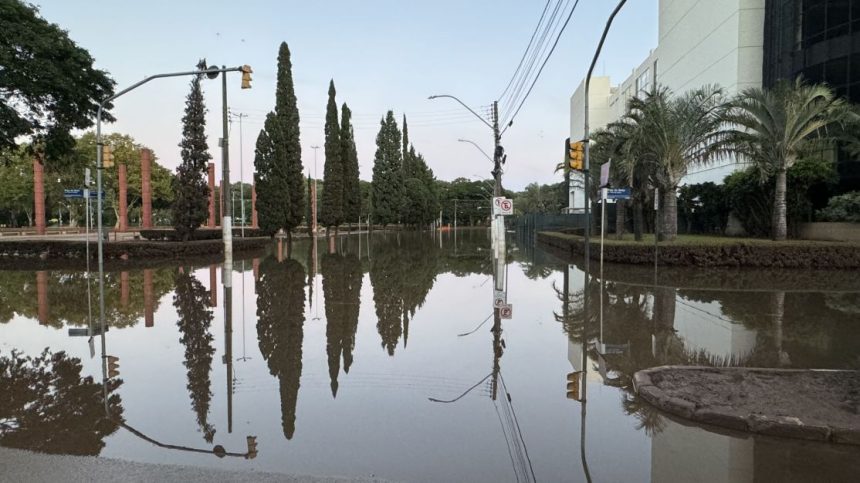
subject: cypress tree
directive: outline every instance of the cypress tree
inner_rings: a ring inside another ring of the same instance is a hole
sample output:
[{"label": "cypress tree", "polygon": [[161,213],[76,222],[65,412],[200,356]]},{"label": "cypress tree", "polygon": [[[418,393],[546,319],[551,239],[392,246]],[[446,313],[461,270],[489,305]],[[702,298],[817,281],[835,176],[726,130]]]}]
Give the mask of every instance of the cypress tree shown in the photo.
[{"label": "cypress tree", "polygon": [[388,111],[386,117],[381,120],[380,130],[376,138],[377,148],[374,161],[371,198],[372,216],[374,222],[383,225],[398,222],[404,195],[403,186],[401,144],[402,140],[392,111]]},{"label": "cypress tree", "polygon": [[342,149],[341,153],[343,166],[343,203],[344,221],[349,222],[353,222],[357,220],[361,214],[361,192],[359,180],[359,167],[353,129],[351,122],[351,111],[345,102],[342,107],[340,136]]},{"label": "cypress tree", "polygon": [[257,195],[257,202],[258,222],[260,230],[264,233],[271,235],[284,227],[284,221],[288,217],[290,199],[287,193],[288,186],[283,167],[279,165],[273,136],[279,136],[281,132],[277,116],[273,113],[268,113],[264,126],[257,138],[254,163],[255,167],[255,179]]},{"label": "cypress tree", "polygon": [[320,214],[320,220],[327,227],[337,227],[343,220],[343,164],[341,160],[342,148],[340,138],[340,128],[338,118],[338,111],[335,99],[336,90],[332,79],[329,87],[325,126],[325,143],[324,147],[325,153],[324,178],[323,179],[325,188],[323,192]]},{"label": "cypress tree", "polygon": [[403,137],[402,146],[403,162],[404,168],[408,163],[408,157],[407,153],[409,152],[409,142],[407,122],[406,116],[404,113],[403,118],[403,126],[402,139]]},{"label": "cypress tree", "polygon": [[[195,75],[191,82],[191,90],[186,99],[185,113],[182,119],[183,125],[183,138],[179,145],[182,161],[173,182],[176,195],[172,207],[174,227],[182,240],[188,241],[195,231],[208,217],[208,186],[206,178],[208,160],[212,158],[208,151],[208,146],[205,130],[205,119],[206,109],[200,83],[202,75]],[[201,60],[196,67],[201,69],[205,68],[205,60]]]}]

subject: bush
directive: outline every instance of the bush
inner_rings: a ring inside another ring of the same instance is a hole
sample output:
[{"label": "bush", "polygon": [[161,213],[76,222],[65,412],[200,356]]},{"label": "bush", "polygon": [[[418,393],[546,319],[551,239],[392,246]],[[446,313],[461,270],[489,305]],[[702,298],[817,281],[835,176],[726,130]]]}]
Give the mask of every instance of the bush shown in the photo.
[{"label": "bush", "polygon": [[854,191],[830,198],[826,207],[816,213],[821,221],[842,222],[849,222],[860,223],[860,191]]},{"label": "bush", "polygon": [[[182,241],[181,237],[174,229],[152,229],[148,230],[140,230],[141,237],[147,240],[156,241]],[[191,240],[213,240],[222,238],[222,230],[219,228],[202,228],[194,231]],[[245,227],[245,238],[267,236],[259,229],[254,229]],[[233,227],[233,235],[236,239],[241,236],[241,228]]]}]

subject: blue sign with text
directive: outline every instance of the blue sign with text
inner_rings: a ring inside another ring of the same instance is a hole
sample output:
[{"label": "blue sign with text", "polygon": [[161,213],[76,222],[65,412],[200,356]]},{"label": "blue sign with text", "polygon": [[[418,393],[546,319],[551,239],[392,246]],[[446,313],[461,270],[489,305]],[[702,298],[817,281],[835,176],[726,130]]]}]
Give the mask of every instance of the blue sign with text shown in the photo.
[{"label": "blue sign with text", "polygon": [[606,194],[606,199],[618,199],[625,200],[631,198],[631,188],[628,187],[624,188],[608,188]]},{"label": "blue sign with text", "polygon": [[[71,199],[84,199],[84,189],[64,189],[64,197]],[[89,198],[97,198],[97,194],[96,191],[89,191]],[[102,197],[104,197],[104,192],[102,192]]]}]

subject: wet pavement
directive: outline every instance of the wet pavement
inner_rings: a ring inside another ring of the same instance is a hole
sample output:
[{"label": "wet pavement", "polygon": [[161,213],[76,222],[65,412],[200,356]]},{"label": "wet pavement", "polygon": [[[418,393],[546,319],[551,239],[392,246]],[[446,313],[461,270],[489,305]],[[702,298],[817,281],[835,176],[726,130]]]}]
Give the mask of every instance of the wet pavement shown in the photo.
[{"label": "wet pavement", "polygon": [[40,453],[99,456],[131,462],[173,464],[235,471],[435,481],[850,481],[860,470],[860,450],[833,445],[762,437],[693,425],[665,416],[633,395],[632,376],[639,369],[668,364],[860,369],[860,289],[855,274],[838,272],[658,270],[605,266],[604,275],[591,263],[587,284],[581,261],[565,261],[514,235],[508,240],[506,261],[496,264],[486,230],[465,230],[441,234],[382,233],[316,241],[300,240],[234,262],[226,290],[220,265],[167,266],[106,273],[106,330],[101,338],[95,285],[80,270],[0,270],[0,445]]}]

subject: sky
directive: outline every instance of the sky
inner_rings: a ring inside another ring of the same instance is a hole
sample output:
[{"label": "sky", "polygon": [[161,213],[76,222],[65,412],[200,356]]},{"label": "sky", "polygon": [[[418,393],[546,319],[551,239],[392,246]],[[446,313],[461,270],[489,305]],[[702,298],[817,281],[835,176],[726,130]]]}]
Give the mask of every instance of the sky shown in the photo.
[{"label": "sky", "polygon": [[[519,103],[500,96],[511,79],[546,4],[544,0],[409,1],[399,0],[335,1],[213,1],[43,0],[37,2],[43,17],[67,30],[71,38],[94,56],[97,67],[108,71],[120,90],[152,74],[190,70],[204,57],[210,65],[253,66],[252,89],[240,90],[240,74],[228,74],[228,105],[231,112],[246,114],[240,130],[237,119],[229,125],[231,181],[252,179],[254,146],[266,113],[274,108],[277,53],[282,40],[290,46],[300,118],[302,158],[306,173],[322,178],[324,158],[324,122],[329,80],[334,79],[338,105],[346,102],[352,109],[361,178],[370,181],[380,119],[390,110],[407,117],[410,139],[439,179],[488,178],[492,165],[476,148],[457,139],[469,139],[492,153],[492,131],[451,99],[427,100],[433,94],[452,94],[480,113],[486,112],[494,100],[500,99],[500,119],[508,120]],[[585,74],[615,0],[581,0],[533,91],[501,140],[507,154],[503,183],[507,189],[520,190],[531,182],[550,183],[562,179],[552,171],[563,156],[563,143],[569,132],[569,98]],[[105,126],[105,132],[121,132],[154,149],[160,163],[172,169],[178,166],[182,116],[190,78],[157,79],[115,101],[116,123]],[[657,0],[629,0],[615,19],[594,73],[623,80],[657,45]],[[204,81],[209,146],[220,180],[221,81]],[[316,168],[312,146],[318,146]],[[563,0],[562,8],[577,1]]]}]

